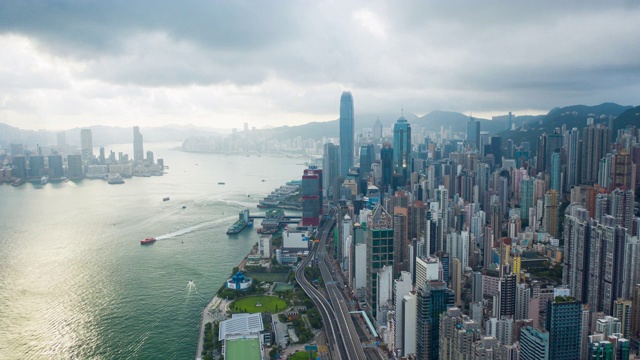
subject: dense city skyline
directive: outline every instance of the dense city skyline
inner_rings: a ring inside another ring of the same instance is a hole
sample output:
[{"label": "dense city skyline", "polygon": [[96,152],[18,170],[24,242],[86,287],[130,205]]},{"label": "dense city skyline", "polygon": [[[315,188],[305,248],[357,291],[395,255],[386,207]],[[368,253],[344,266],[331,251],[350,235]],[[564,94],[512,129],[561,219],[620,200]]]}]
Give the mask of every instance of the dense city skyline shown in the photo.
[{"label": "dense city skyline", "polygon": [[0,122],[21,128],[57,130],[101,124],[124,127],[133,122],[143,127],[178,123],[229,129],[248,121],[257,127],[287,125],[338,119],[336,95],[347,89],[355,93],[361,114],[404,108],[406,112],[422,115],[434,110],[456,111],[486,117],[511,111],[515,114],[541,114],[557,106],[572,104],[597,104],[607,101],[634,106],[639,88],[638,43],[640,39],[639,7],[630,1],[606,2],[580,2],[580,6],[547,2],[524,4],[424,4],[420,2],[286,3],[274,9],[267,3],[194,3],[189,6],[160,2],[71,4],[9,1],[0,4],[0,44],[6,50],[0,60],[3,70],[0,74]]}]

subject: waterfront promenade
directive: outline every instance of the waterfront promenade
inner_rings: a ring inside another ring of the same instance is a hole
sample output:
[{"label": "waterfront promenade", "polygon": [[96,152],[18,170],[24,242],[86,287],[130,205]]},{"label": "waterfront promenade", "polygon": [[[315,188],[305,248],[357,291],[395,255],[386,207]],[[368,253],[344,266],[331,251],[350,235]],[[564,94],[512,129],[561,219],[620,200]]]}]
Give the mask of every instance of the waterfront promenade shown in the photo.
[{"label": "waterfront promenade", "polygon": [[[210,322],[223,321],[227,319],[228,306],[230,301],[218,297],[216,293],[212,299],[203,310],[202,316],[201,327],[195,360],[202,360],[202,355],[204,340],[204,333],[205,325]],[[244,270],[244,266],[249,256],[256,251],[255,245],[243,259],[238,266],[239,270]]]}]

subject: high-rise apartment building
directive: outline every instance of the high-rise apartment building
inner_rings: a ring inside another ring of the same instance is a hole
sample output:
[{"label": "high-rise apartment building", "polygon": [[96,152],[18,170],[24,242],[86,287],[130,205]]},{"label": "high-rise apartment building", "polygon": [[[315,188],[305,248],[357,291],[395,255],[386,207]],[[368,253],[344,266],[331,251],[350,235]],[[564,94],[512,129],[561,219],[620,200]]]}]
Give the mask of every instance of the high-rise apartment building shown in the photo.
[{"label": "high-rise apartment building", "polygon": [[354,111],[353,98],[351,92],[346,91],[342,93],[340,103],[340,117],[339,121],[340,131],[340,176],[346,177],[350,168],[353,164],[354,152]]},{"label": "high-rise apartment building", "polygon": [[602,125],[597,126],[591,125],[584,128],[582,133],[583,135],[581,154],[582,154],[580,172],[581,170],[581,183],[590,185],[595,184],[598,180],[599,161],[608,153],[611,147],[611,130]]},{"label": "high-rise apartment building", "polygon": [[82,158],[84,162],[89,162],[93,159],[94,155],[93,150],[92,133],[91,129],[81,129],[81,150]]}]

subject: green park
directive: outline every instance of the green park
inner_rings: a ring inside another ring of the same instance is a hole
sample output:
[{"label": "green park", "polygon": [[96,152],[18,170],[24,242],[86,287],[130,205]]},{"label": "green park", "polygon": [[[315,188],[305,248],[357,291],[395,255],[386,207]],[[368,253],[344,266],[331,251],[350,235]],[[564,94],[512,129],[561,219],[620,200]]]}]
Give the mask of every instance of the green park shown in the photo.
[{"label": "green park", "polygon": [[250,296],[236,300],[228,306],[232,312],[239,313],[257,313],[261,312],[276,313],[284,310],[288,307],[286,301],[274,296]]}]

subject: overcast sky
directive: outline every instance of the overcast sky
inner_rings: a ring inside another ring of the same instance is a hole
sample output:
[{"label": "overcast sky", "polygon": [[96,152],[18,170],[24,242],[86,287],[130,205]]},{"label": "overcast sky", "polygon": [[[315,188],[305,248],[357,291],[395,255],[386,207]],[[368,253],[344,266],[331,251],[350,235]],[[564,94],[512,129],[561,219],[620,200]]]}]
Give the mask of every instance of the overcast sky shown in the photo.
[{"label": "overcast sky", "polygon": [[355,113],[388,113],[401,110],[422,115],[434,110],[448,110],[487,116],[512,111],[517,114],[543,113],[556,106],[579,104],[593,105],[608,101],[637,106],[640,88],[640,1],[365,1],[361,2],[339,1],[19,1],[2,0],[0,10],[0,123],[31,129],[61,129],[98,124],[122,126],[140,125],[191,124],[221,128],[242,127],[243,122],[259,127],[338,119],[340,92],[350,90],[354,97]]}]

